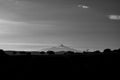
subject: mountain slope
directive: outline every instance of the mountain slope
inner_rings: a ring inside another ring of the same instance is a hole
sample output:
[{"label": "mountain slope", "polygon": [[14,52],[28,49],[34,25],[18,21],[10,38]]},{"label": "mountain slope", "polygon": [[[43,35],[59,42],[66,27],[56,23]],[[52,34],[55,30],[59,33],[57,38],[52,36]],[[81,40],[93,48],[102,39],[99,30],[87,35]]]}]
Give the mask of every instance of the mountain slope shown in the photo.
[{"label": "mountain slope", "polygon": [[63,51],[69,51],[78,52],[78,50],[71,48],[67,46],[64,46],[62,43],[60,46],[54,47],[43,49],[41,50],[46,51],[52,51],[56,52]]}]

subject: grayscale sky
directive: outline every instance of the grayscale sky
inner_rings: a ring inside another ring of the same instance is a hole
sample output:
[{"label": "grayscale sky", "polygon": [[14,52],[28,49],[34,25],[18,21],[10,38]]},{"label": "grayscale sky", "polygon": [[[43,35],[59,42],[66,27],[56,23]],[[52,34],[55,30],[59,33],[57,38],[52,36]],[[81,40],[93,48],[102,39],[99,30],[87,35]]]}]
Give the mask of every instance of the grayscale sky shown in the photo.
[{"label": "grayscale sky", "polygon": [[23,50],[39,50],[46,47],[49,47],[57,45],[61,43],[74,48],[82,50],[85,49],[92,49],[96,50],[97,49],[102,50],[106,48],[112,48],[110,49],[120,48],[120,40],[119,36],[120,32],[120,1],[118,0],[0,0],[0,48],[4,49]]}]

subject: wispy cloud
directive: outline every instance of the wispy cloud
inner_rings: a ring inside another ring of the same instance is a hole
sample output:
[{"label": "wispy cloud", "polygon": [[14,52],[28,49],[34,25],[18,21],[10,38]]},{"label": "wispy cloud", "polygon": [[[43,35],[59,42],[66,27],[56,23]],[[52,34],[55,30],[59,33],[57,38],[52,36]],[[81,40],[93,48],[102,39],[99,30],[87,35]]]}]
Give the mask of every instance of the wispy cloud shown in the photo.
[{"label": "wispy cloud", "polygon": [[29,24],[25,22],[20,22],[9,20],[4,19],[0,19],[0,36],[11,35],[17,34],[21,27],[19,26],[25,26]]},{"label": "wispy cloud", "polygon": [[54,46],[54,44],[49,44],[37,43],[0,43],[0,45],[13,46]]},{"label": "wispy cloud", "polygon": [[13,21],[9,20],[0,19],[0,24],[27,24],[23,22],[21,22]]},{"label": "wispy cloud", "polygon": [[108,15],[108,18],[112,20],[120,20],[120,15]]},{"label": "wispy cloud", "polygon": [[26,51],[30,51],[28,50],[33,51],[38,51],[44,48],[46,48],[51,47],[56,45],[52,44],[48,44],[44,43],[46,44],[42,43],[0,43],[0,48],[6,50],[20,50],[24,51],[22,50]]},{"label": "wispy cloud", "polygon": [[84,5],[80,5],[82,4],[78,5],[78,7],[86,9],[89,8],[88,6]]},{"label": "wispy cloud", "polygon": [[4,4],[8,4],[6,5],[11,4],[18,3],[18,0],[0,0],[0,3]]}]

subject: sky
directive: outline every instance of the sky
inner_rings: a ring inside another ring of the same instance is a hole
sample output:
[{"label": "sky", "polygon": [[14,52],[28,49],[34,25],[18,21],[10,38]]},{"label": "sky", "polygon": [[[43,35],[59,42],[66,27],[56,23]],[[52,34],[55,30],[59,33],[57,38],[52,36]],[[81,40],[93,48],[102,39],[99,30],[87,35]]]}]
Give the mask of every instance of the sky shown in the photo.
[{"label": "sky", "polygon": [[115,49],[116,49],[120,48],[120,40],[119,36],[120,32],[120,1],[118,0],[0,0],[0,47],[1,49],[12,50],[41,50],[39,49],[55,46],[61,44],[62,44],[81,50],[91,49],[92,50],[102,50],[106,48]]}]

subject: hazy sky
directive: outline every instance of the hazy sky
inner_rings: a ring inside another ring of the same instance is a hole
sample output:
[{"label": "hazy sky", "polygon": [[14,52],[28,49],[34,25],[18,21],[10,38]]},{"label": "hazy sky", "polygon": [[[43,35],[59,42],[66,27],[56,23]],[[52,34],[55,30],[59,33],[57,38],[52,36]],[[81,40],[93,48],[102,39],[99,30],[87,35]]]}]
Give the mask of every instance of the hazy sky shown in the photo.
[{"label": "hazy sky", "polygon": [[105,48],[112,48],[110,49],[120,48],[120,40],[119,36],[120,32],[120,1],[118,0],[0,0],[0,48],[6,49],[25,50],[40,50],[41,48],[48,47],[60,44],[62,43],[68,46],[79,49],[99,49],[101,50]]}]

